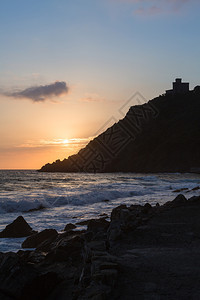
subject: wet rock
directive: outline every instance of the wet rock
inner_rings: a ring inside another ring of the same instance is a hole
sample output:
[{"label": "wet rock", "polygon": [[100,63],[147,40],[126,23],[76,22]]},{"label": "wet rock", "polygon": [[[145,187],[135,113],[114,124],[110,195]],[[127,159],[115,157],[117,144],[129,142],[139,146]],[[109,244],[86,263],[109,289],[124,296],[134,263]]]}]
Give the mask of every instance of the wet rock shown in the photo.
[{"label": "wet rock", "polygon": [[36,231],[32,230],[32,229],[22,216],[18,216],[11,224],[7,225],[5,229],[1,232],[0,233],[0,238],[13,238],[26,237],[32,235],[36,233]]},{"label": "wet rock", "polygon": [[55,236],[53,236],[51,237],[46,240],[45,240],[36,247],[36,251],[48,252],[51,251],[51,247],[52,248],[57,237]]},{"label": "wet rock", "polygon": [[81,275],[79,279],[80,283],[81,281],[82,286],[86,287],[90,284],[91,280],[91,267],[90,263],[85,263],[85,264],[82,270]]},{"label": "wet rock", "polygon": [[28,250],[24,251],[23,250],[19,250],[17,253],[17,254],[20,258],[22,260],[29,263],[33,263],[36,264],[42,262],[45,258],[45,254],[41,252],[32,251]]},{"label": "wet rock", "polygon": [[87,232],[85,231],[87,230],[76,230],[70,229],[72,230],[68,230],[63,233],[59,234],[57,240],[57,241],[61,240],[65,238],[71,238],[77,236],[79,236]]},{"label": "wet rock", "polygon": [[94,233],[91,231],[87,231],[87,232],[83,234],[83,238],[86,239],[84,240],[88,242],[91,241],[94,236]]},{"label": "wet rock", "polygon": [[14,296],[7,291],[0,291],[0,299],[3,300],[11,300],[16,299],[12,297]]},{"label": "wet rock", "polygon": [[122,232],[120,223],[117,221],[112,221],[108,229],[107,233],[108,239],[110,242],[115,241],[121,238]]},{"label": "wet rock", "polygon": [[102,277],[102,283],[110,286],[114,286],[115,285],[118,274],[117,270],[115,269],[104,269],[103,271],[102,269],[100,273]]},{"label": "wet rock", "polygon": [[22,291],[21,300],[36,300],[34,299],[40,300],[47,299],[47,298],[55,288],[62,280],[62,279],[57,273],[53,272],[46,272],[48,273],[37,275],[34,279],[29,281],[24,287]]},{"label": "wet rock", "polygon": [[92,277],[93,280],[98,283],[99,282],[104,285],[114,287],[114,284],[115,286],[118,275],[118,271],[114,269],[105,269],[93,274]]},{"label": "wet rock", "polygon": [[109,223],[106,219],[105,221],[105,218],[102,218],[98,219],[93,219],[88,222],[88,231],[95,231],[93,232],[100,231],[106,231],[108,229],[110,222]]},{"label": "wet rock", "polygon": [[187,203],[187,200],[184,195],[180,194],[171,202],[171,206],[174,207],[181,206]]},{"label": "wet rock", "polygon": [[83,247],[84,243],[84,239],[79,236],[76,236],[76,237],[69,239],[64,239],[60,240],[58,244],[57,244],[53,250],[58,249],[65,251],[67,256],[72,259],[73,262],[80,262],[82,258]]},{"label": "wet rock", "polygon": [[102,284],[102,283],[95,282],[93,281],[90,286],[86,289],[86,294],[79,299],[84,300],[89,300],[87,299],[96,300],[101,300],[112,299],[112,297],[110,297],[110,291],[111,291],[110,287],[107,286]]},{"label": "wet rock", "polygon": [[136,205],[138,204],[133,205],[133,203],[129,208],[130,211],[136,213],[140,213],[142,211],[143,207],[142,205]]},{"label": "wet rock", "polygon": [[179,189],[173,190],[173,192],[178,193],[176,192],[186,191],[189,189],[187,188],[183,188]]},{"label": "wet rock", "polygon": [[107,218],[109,216],[105,213],[103,213],[98,216],[103,217]]},{"label": "wet rock", "polygon": [[162,209],[169,208],[173,208],[181,206],[186,205],[188,204],[188,200],[186,199],[184,195],[180,194],[172,201],[169,201],[165,203],[162,207]]},{"label": "wet rock", "polygon": [[35,248],[39,246],[40,244],[49,239],[56,238],[58,235],[57,231],[54,229],[46,229],[38,233],[37,233],[27,238],[22,244],[22,248]]},{"label": "wet rock", "polygon": [[32,212],[45,209],[47,207],[42,206],[44,205],[39,205],[39,207],[27,210],[29,211],[27,212]]},{"label": "wet rock", "polygon": [[38,275],[38,271],[36,269],[33,264],[29,264],[25,263],[16,253],[9,252],[11,253],[4,253],[0,265],[0,290],[3,291],[8,294],[14,299],[22,299],[20,298],[21,294],[21,291],[23,287],[28,281],[33,279],[34,277]]},{"label": "wet rock", "polygon": [[121,210],[123,209],[127,209],[127,206],[125,205],[121,205],[117,207],[112,210],[111,215],[111,221],[117,220],[120,219],[121,215]]},{"label": "wet rock", "polygon": [[100,268],[100,270],[110,269],[114,269],[118,270],[119,269],[119,265],[117,263],[109,262],[105,262],[101,264],[99,268]]},{"label": "wet rock", "polygon": [[188,199],[188,204],[199,204],[200,202],[200,196],[194,196]]},{"label": "wet rock", "polygon": [[73,223],[69,223],[65,226],[64,231],[67,231],[72,230],[76,228],[76,225],[72,224]]},{"label": "wet rock", "polygon": [[195,187],[190,191],[195,191],[200,189],[200,187],[198,186],[196,187]]},{"label": "wet rock", "polygon": [[106,248],[106,244],[105,241],[99,240],[101,241],[92,241],[87,244],[88,246],[91,250],[100,251],[105,251],[107,247]]},{"label": "wet rock", "polygon": [[[90,220],[86,220],[78,222],[77,221],[76,225],[80,225],[83,226],[88,225],[88,224]],[[92,220],[92,219],[91,218],[91,220]]]},{"label": "wet rock", "polygon": [[109,222],[105,220],[107,218],[105,217],[101,217],[103,218],[96,219],[92,219],[81,221],[76,223],[76,225],[79,225],[84,226],[90,224],[88,223],[93,224],[90,222],[102,222],[103,224],[104,221]]},{"label": "wet rock", "polygon": [[46,256],[45,261],[48,261],[50,263],[60,262],[67,261],[69,258],[68,253],[65,251],[61,249],[56,249],[54,250],[49,252]]},{"label": "wet rock", "polygon": [[149,203],[146,203],[143,208],[142,212],[146,214],[147,213],[150,211],[151,211],[152,207]]}]

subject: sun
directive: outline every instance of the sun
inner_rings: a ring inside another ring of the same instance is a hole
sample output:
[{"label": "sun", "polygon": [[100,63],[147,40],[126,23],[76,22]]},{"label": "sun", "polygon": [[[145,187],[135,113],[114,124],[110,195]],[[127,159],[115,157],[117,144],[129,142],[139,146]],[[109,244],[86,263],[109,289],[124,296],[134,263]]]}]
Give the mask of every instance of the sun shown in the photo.
[{"label": "sun", "polygon": [[63,142],[63,144],[68,144],[69,142],[69,140],[68,139],[64,139]]}]

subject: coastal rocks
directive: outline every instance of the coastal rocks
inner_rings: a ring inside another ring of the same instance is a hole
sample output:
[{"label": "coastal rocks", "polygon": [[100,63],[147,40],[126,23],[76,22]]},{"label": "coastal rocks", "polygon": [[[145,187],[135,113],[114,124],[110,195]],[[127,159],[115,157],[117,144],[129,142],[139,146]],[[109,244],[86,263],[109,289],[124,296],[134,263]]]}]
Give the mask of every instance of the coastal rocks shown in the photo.
[{"label": "coastal rocks", "polygon": [[200,196],[194,196],[188,199],[188,204],[190,205],[195,204],[199,204],[200,202]]},{"label": "coastal rocks", "polygon": [[115,241],[120,239],[122,235],[122,231],[120,222],[118,221],[112,221],[108,229],[107,233],[108,241],[110,242]]},{"label": "coastal rocks", "polygon": [[192,187],[191,191],[195,191],[200,189],[200,187],[198,186],[193,188]]},{"label": "coastal rocks", "polygon": [[37,251],[25,250],[27,251],[21,250],[20,249],[17,253],[17,255],[21,260],[22,261],[26,263],[28,263],[35,264],[40,263],[44,260],[46,255],[45,254],[45,253]]},{"label": "coastal rocks", "polygon": [[172,201],[173,206],[177,206],[184,205],[187,201],[187,200],[184,195],[180,194]]},{"label": "coastal rocks", "polygon": [[168,207],[173,208],[189,204],[187,203],[188,201],[185,197],[184,195],[180,194],[172,201],[170,201],[164,204],[164,207]]},{"label": "coastal rocks", "polygon": [[107,246],[107,240],[102,238],[97,239],[99,235],[90,241],[85,243],[84,254],[84,263],[83,267],[79,281],[79,295],[78,299],[94,299],[109,299],[116,284],[117,283],[119,267],[115,256],[109,254],[109,250]]},{"label": "coastal rocks", "polygon": [[[106,251],[92,251],[91,258],[90,269],[90,273],[85,277],[81,278],[81,282],[84,286],[85,282],[86,282],[83,299],[109,299],[115,286],[117,282],[118,277],[119,265],[116,261],[116,257],[112,256]],[[87,272],[84,272],[84,276],[85,274]]]},{"label": "coastal rocks", "polygon": [[53,244],[51,250],[47,255],[46,258],[48,260],[55,261],[59,260],[58,253],[62,254],[62,259],[71,261],[71,263],[76,264],[81,262],[83,254],[84,239],[83,238],[79,236],[75,236],[75,237],[68,239],[64,239],[66,238],[61,239],[56,243]]},{"label": "coastal rocks", "polygon": [[187,188],[183,188],[179,189],[173,190],[174,193],[178,193],[182,191],[187,191],[189,189]]},{"label": "coastal rocks", "polygon": [[69,223],[65,226],[64,231],[67,231],[72,230],[76,228],[76,225],[72,224],[73,223]]},{"label": "coastal rocks", "polygon": [[[33,279],[36,275],[37,277],[38,272],[34,266],[35,265],[25,263],[17,254],[13,253],[6,253],[2,255],[2,256],[0,264],[0,290],[4,292],[3,293],[8,295],[13,299],[21,299],[21,292],[24,286],[28,281]],[[0,298],[3,299],[5,298]]]},{"label": "coastal rocks", "polygon": [[92,239],[103,239],[106,235],[107,230],[110,224],[110,222],[106,220],[106,217],[102,217],[102,218],[88,220],[77,223],[77,225],[87,225],[87,230],[85,234],[84,233],[84,238],[86,241],[90,241]]},{"label": "coastal rocks", "polygon": [[37,232],[32,230],[32,229],[22,216],[18,216],[11,224],[7,225],[5,229],[1,232],[0,233],[0,238],[15,238],[24,237],[32,235],[36,233]]},{"label": "coastal rocks", "polygon": [[[32,300],[39,299],[53,300],[57,299],[80,300],[137,299],[162,299],[163,295],[168,299],[189,299],[191,295],[195,299],[200,299],[199,284],[199,254],[200,242],[199,237],[200,227],[199,223],[200,207],[200,196],[191,197],[188,201],[183,195],[179,195],[166,205],[151,206],[148,202],[144,205],[119,206],[112,211],[111,222],[101,219],[87,220],[88,227],[86,231],[80,231],[71,229],[60,234],[51,229],[45,230],[26,239],[25,243],[32,242],[28,246],[38,245],[35,250],[21,250],[16,253],[0,253],[0,299],[5,300]],[[176,286],[182,286],[178,290]],[[186,291],[187,297],[183,296]]]},{"label": "coastal rocks", "polygon": [[41,204],[41,205],[38,206],[38,207],[31,209],[28,210],[28,212],[33,212],[45,209],[46,207]]},{"label": "coastal rocks", "polygon": [[51,293],[54,288],[62,281],[62,279],[57,273],[53,272],[46,272],[48,273],[38,275],[28,282],[23,288],[20,300],[28,300],[26,299],[32,300],[36,300],[34,299],[40,300],[47,299],[47,298]]},{"label": "coastal rocks", "polygon": [[127,206],[125,205],[121,205],[117,207],[112,210],[111,215],[111,221],[117,220],[121,218],[121,213],[123,209],[126,210],[127,210]]},{"label": "coastal rocks", "polygon": [[148,219],[152,217],[156,210],[156,207],[152,208],[152,206],[148,203],[147,202],[144,206],[138,205],[131,205],[129,208],[125,205],[121,205],[113,209],[111,213],[111,222],[107,232],[108,239],[109,243],[112,243],[122,238],[123,234],[134,230],[139,226],[143,224],[148,221]]},{"label": "coastal rocks", "polygon": [[69,257],[67,252],[61,249],[56,249],[51,251],[46,255],[45,260],[45,262],[47,262],[51,264],[54,263],[68,261]]},{"label": "coastal rocks", "polygon": [[200,188],[199,186],[197,186],[191,189],[187,188],[182,188],[174,190],[173,191],[173,192],[178,193],[183,192],[181,191],[185,192],[184,191],[187,193],[199,190]]},{"label": "coastal rocks", "polygon": [[101,219],[91,219],[88,223],[88,231],[98,232],[99,231],[106,231],[108,229],[110,222],[108,221],[104,218],[99,218]]},{"label": "coastal rocks", "polygon": [[106,251],[107,249],[106,242],[101,240],[99,241],[95,241],[95,240],[90,242],[86,245],[91,249],[89,250],[96,251]]},{"label": "coastal rocks", "polygon": [[72,239],[78,236],[83,236],[81,235],[85,233],[85,230],[79,231],[72,230],[68,230],[63,233],[55,235],[57,236],[52,236],[52,237],[48,239],[43,242],[38,246],[36,248],[37,251],[42,251],[49,252],[58,248],[61,244],[66,243]]},{"label": "coastal rocks", "polygon": [[42,244],[45,241],[51,239],[51,240],[58,236],[58,234],[56,230],[54,229],[46,229],[38,233],[37,233],[27,238],[22,244],[22,248],[35,248]]}]

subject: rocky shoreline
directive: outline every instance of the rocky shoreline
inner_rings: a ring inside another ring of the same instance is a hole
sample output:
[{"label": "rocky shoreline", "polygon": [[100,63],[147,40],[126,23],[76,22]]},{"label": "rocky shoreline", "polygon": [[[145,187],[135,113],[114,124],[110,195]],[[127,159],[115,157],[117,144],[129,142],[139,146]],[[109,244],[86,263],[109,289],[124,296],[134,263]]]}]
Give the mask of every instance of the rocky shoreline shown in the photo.
[{"label": "rocky shoreline", "polygon": [[45,299],[51,300],[58,299],[80,300],[89,299],[93,300],[114,299],[160,299],[200,299],[200,289],[199,285],[200,275],[200,195],[187,199],[180,193],[174,200],[161,206],[158,204],[153,207],[147,203],[143,206],[134,204],[129,207],[122,205],[113,209],[109,220],[106,215],[98,219],[92,219],[76,225],[87,225],[87,229],[78,230],[74,224],[66,224],[63,232],[59,233],[53,229],[46,229],[39,233],[32,230],[25,220],[20,216],[0,233],[0,238],[28,236],[22,244],[23,249],[16,252],[0,253],[0,300],[22,299],[26,300]]}]

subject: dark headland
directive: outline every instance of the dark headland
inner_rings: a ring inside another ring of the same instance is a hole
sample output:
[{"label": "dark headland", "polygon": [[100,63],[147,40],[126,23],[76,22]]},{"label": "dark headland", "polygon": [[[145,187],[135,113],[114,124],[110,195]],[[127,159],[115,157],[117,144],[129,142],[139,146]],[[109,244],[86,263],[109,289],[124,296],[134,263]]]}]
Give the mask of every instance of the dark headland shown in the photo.
[{"label": "dark headland", "polygon": [[[142,172],[146,173],[165,172],[200,172],[200,87],[198,86],[192,91],[187,90],[189,84],[182,83],[180,78],[174,82],[174,90],[168,90],[165,94],[154,99],[145,104],[132,106],[124,118],[91,141],[86,147],[82,149],[75,155],[73,155],[62,161],[58,160],[51,164],[47,164],[40,169],[41,172]],[[176,88],[180,86],[180,91]]]},{"label": "dark headland", "polygon": [[[59,233],[53,229],[47,229],[38,233],[34,232],[22,217],[18,217],[13,223],[8,225],[2,232],[0,237],[28,236],[22,244],[24,251],[0,253],[0,300],[7,300],[85,300],[146,300],[177,300],[200,299],[200,224],[199,220],[200,212],[200,197],[196,196],[187,200],[183,195],[179,194],[174,200],[161,206],[157,205],[152,207],[148,202],[143,206],[134,204],[129,207],[122,205],[113,209],[110,219],[103,217],[86,221],[87,229],[83,230],[76,228],[77,224],[67,224],[63,232]],[[36,248],[31,250],[27,248]]]}]

